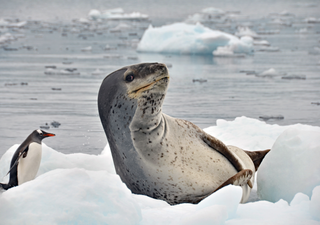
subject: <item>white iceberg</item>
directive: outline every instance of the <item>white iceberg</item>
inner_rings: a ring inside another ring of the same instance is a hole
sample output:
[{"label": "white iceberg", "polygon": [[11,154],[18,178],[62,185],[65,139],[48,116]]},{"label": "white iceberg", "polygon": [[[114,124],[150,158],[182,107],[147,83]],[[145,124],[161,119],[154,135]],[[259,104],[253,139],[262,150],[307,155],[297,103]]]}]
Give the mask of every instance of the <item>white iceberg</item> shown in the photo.
[{"label": "white iceberg", "polygon": [[170,53],[179,54],[212,54],[218,47],[229,46],[233,46],[232,49],[234,53],[242,53],[247,54],[253,52],[252,41],[247,37],[243,39],[240,39],[233,35],[208,28],[198,23],[196,25],[192,25],[184,23],[175,23],[173,24],[155,28],[150,25],[148,29],[145,32],[137,48],[138,52]]},{"label": "white iceberg", "polygon": [[[279,199],[288,199],[275,202],[256,200],[242,205],[238,203],[241,197],[241,188],[236,186],[228,186],[211,195],[198,204],[182,204],[171,206],[163,201],[150,198],[146,196],[132,194],[115,173],[110,150],[108,144],[100,155],[91,155],[79,153],[71,154],[62,154],[43,144],[43,151],[41,165],[36,179],[21,185],[0,193],[0,219],[2,224],[139,224],[143,225],[152,224],[230,224],[235,225],[246,224],[250,225],[261,224],[319,224],[320,197],[319,174],[319,150],[320,142],[319,138],[320,127],[316,127],[298,124],[288,126],[270,125],[258,120],[244,117],[239,117],[233,121],[217,120],[217,125],[204,130],[215,136],[227,144],[234,145],[247,149],[254,150],[272,148],[271,152],[267,155],[258,172],[258,188],[260,195],[271,194]],[[14,145],[0,158],[0,177],[6,177],[0,182],[7,182],[10,160],[18,145]],[[266,179],[271,179],[269,183],[265,183]]]}]

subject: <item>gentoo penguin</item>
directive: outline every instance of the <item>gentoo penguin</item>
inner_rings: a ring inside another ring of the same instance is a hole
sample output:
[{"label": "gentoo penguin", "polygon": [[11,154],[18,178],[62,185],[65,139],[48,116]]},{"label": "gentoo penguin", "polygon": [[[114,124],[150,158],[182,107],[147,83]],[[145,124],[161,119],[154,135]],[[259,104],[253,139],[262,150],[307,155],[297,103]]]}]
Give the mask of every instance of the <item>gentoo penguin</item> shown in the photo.
[{"label": "gentoo penguin", "polygon": [[0,187],[6,190],[12,187],[20,185],[35,178],[39,168],[41,160],[42,151],[41,140],[47,137],[55,136],[55,134],[45,132],[45,131],[39,129],[33,131],[27,138],[18,148],[14,154],[10,165],[10,169],[8,173],[10,173],[10,178],[8,184],[4,184],[0,183]]}]

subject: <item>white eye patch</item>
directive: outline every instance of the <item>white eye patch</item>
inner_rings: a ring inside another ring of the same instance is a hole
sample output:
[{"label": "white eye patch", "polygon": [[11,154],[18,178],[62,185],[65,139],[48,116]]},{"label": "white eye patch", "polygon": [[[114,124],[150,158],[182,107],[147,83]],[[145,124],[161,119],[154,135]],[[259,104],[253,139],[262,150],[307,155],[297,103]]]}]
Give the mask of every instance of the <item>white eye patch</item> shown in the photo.
[{"label": "white eye patch", "polygon": [[40,134],[43,134],[43,132],[39,129],[36,131]]}]

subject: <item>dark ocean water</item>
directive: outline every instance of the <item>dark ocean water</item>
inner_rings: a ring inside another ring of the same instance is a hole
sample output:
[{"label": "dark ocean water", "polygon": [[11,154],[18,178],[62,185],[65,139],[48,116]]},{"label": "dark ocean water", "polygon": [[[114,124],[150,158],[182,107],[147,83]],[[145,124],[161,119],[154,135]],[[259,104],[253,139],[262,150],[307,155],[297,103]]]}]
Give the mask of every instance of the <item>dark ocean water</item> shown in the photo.
[{"label": "dark ocean water", "polygon": [[[121,67],[142,62],[162,62],[168,64],[171,79],[163,110],[166,114],[188,120],[203,128],[214,125],[217,119],[232,120],[240,115],[258,119],[262,116],[276,116],[282,118],[266,120],[267,123],[283,125],[299,123],[320,126],[320,80],[320,23],[307,21],[311,17],[320,18],[320,2],[315,1],[154,1],[6,1],[0,0],[0,18],[10,19],[11,23],[28,20],[28,24],[20,28],[0,26],[0,36],[9,33],[18,38],[8,43],[0,45],[0,156],[14,144],[21,143],[31,131],[47,124],[50,126],[49,132],[56,133],[56,137],[45,140],[46,145],[64,153],[81,152],[93,154],[99,154],[106,144],[106,138],[99,119],[96,100],[100,84],[106,75]],[[233,12],[237,15],[236,19],[223,22],[204,24],[210,27],[234,34],[237,30],[237,26],[248,26],[259,34],[261,40],[267,40],[274,49],[278,47],[279,51],[260,51],[262,46],[255,46],[254,55],[241,58],[221,58],[210,55],[189,55],[147,54],[137,53],[135,47],[149,24],[156,26],[182,21],[208,7],[213,7]],[[80,23],[72,19],[86,18],[90,9],[105,10],[120,7],[127,13],[135,11],[149,15],[149,21],[116,21],[93,25]],[[59,70],[76,68],[80,75],[56,75],[44,74],[50,66]],[[271,77],[248,75],[243,71],[254,71],[257,75],[273,67],[280,75]],[[118,31],[113,29],[121,23],[126,23],[131,28]],[[282,79],[283,74],[296,75],[307,79]],[[61,124],[57,129],[49,124],[55,120]],[[193,79],[203,79],[207,82],[193,82]],[[81,50],[91,45],[92,51]],[[92,74],[98,68],[101,74]]]}]

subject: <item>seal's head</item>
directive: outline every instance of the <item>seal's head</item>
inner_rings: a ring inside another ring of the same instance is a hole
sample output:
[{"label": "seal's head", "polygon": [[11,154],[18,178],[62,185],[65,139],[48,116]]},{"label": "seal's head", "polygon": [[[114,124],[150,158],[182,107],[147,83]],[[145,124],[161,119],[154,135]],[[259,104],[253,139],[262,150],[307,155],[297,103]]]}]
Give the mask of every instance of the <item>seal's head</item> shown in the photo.
[{"label": "seal's head", "polygon": [[[98,108],[101,121],[109,142],[115,164],[116,170],[118,174],[124,173],[125,168],[122,168],[124,154],[128,156],[128,151],[123,152],[125,148],[134,150],[133,139],[131,132],[135,130],[147,129],[151,126],[155,126],[159,123],[161,111],[161,107],[166,93],[169,81],[169,76],[167,68],[164,64],[158,63],[143,63],[124,67],[108,75],[103,81],[100,88],[98,96]],[[145,122],[150,120],[150,124]]]}]

